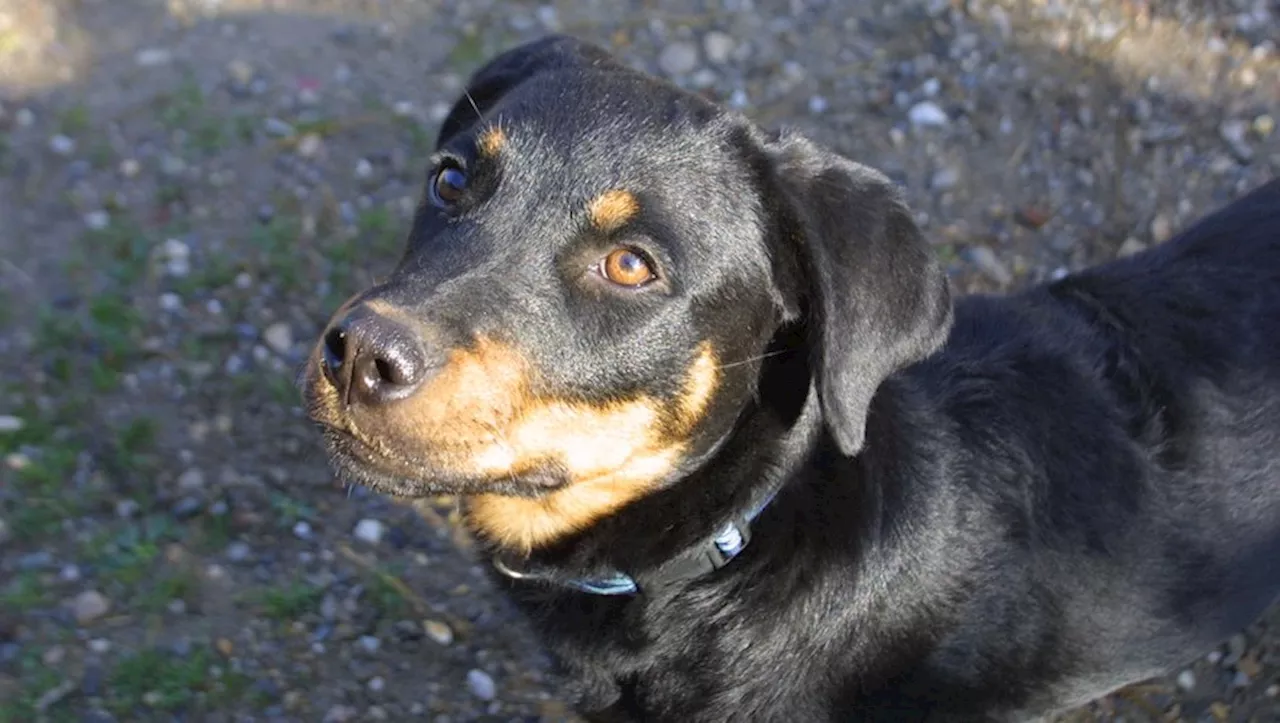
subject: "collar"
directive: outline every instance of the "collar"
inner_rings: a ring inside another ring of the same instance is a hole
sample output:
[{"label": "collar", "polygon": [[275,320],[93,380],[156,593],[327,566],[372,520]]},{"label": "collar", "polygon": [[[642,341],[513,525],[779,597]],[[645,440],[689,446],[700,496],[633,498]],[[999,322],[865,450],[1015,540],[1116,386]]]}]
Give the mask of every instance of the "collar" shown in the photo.
[{"label": "collar", "polygon": [[[685,551],[659,568],[650,587],[659,588],[694,579],[724,567],[744,550],[751,538],[751,524],[777,496],[779,489],[774,489],[744,514],[725,523],[714,536]],[[637,595],[641,592],[639,585],[633,577],[620,571],[594,578],[564,578],[552,572],[533,569],[517,569],[496,555],[492,561],[494,568],[506,577],[516,580],[533,580],[556,584],[590,594],[609,596]]]}]

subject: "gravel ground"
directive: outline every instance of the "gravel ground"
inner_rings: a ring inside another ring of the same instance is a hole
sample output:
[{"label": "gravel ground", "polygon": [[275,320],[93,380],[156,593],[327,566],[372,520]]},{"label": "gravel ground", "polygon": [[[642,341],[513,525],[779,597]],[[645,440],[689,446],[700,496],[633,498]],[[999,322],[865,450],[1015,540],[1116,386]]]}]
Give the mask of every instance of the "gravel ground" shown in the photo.
[{"label": "gravel ground", "polygon": [[[607,44],[631,61],[742,108],[765,124],[792,123],[904,184],[924,227],[963,290],[1005,289],[1160,242],[1190,219],[1274,175],[1280,167],[1280,3],[1257,0],[731,1],[719,3],[476,0],[445,4],[398,0],[0,0],[0,598],[0,721],[184,721],[569,720],[544,657],[512,610],[488,588],[444,499],[415,511],[333,483],[291,384],[304,352],[335,304],[393,263],[436,126],[469,71],[494,52],[549,30],[567,30]],[[1173,676],[1125,691],[1067,720],[1280,721],[1280,616],[1274,615]]]}]

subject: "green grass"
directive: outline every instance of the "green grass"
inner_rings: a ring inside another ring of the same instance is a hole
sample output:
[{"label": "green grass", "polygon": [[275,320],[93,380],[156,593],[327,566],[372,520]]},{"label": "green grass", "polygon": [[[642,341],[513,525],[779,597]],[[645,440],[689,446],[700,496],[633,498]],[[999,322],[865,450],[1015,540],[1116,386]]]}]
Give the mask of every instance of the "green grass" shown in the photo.
[{"label": "green grass", "polygon": [[4,512],[16,536],[20,539],[42,536],[60,531],[63,520],[74,519],[82,514],[87,500],[81,495],[67,494],[67,484],[74,474],[81,450],[76,444],[67,442],[47,445],[12,477],[19,501]]},{"label": "green grass", "polygon": [[88,131],[92,123],[88,109],[85,105],[77,103],[64,110],[58,119],[57,124],[58,132],[69,137],[75,137]]},{"label": "green grass", "polygon": [[257,252],[259,268],[264,277],[273,279],[285,291],[298,291],[302,289],[303,271],[299,264],[303,257],[299,241],[301,237],[301,221],[296,217],[282,212],[269,223],[260,225],[254,228],[249,237],[250,246]]},{"label": "green grass", "polygon": [[275,620],[284,621],[296,619],[318,607],[324,592],[321,588],[299,581],[263,590],[252,596],[252,600],[264,616]]},{"label": "green grass", "polygon": [[104,579],[116,583],[124,589],[133,588],[145,580],[152,571],[164,545],[181,537],[181,531],[176,523],[168,515],[156,513],[115,528],[105,530],[87,543],[82,550],[82,558],[98,567]]},{"label": "green grass", "polygon": [[164,612],[172,600],[182,600],[189,603],[193,600],[199,589],[199,579],[193,571],[186,569],[179,569],[162,576],[152,585],[137,596],[135,604],[144,612],[155,614]]},{"label": "green grass", "polygon": [[20,612],[41,607],[48,605],[51,599],[49,592],[42,584],[39,573],[32,571],[25,571],[19,573],[0,590],[0,607]]},{"label": "green grass", "polygon": [[143,709],[168,712],[196,710],[217,710],[226,704],[239,701],[246,691],[250,682],[246,676],[232,672],[220,672],[218,655],[208,647],[202,645],[181,656],[155,649],[142,650],[120,660],[109,676],[108,708],[119,716],[133,716]]},{"label": "green grass", "polygon": [[62,683],[60,672],[42,664],[41,656],[43,651],[31,650],[21,656],[17,663],[17,680],[19,689],[13,697],[0,702],[0,723],[30,723],[36,721],[45,721],[52,723],[79,720],[72,713],[55,704],[41,715],[36,706],[42,696]]}]

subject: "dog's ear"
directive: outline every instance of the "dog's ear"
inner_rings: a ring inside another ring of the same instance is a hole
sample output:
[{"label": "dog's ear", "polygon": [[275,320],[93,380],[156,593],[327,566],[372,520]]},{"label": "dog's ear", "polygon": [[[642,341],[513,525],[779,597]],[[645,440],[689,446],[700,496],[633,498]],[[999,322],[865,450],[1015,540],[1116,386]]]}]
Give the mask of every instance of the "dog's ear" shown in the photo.
[{"label": "dog's ear", "polygon": [[764,142],[775,198],[767,200],[782,244],[789,247],[798,267],[799,294],[804,307],[818,395],[827,425],[842,451],[852,456],[862,448],[871,400],[881,383],[892,373],[933,353],[945,342],[953,319],[949,279],[918,229],[901,194],[887,177],[793,133],[784,133]]},{"label": "dog's ear", "polygon": [[505,94],[527,80],[541,73],[556,69],[585,65],[596,66],[617,64],[615,58],[600,46],[566,35],[553,34],[515,47],[497,55],[473,74],[468,81],[466,90],[455,102],[442,124],[437,137],[437,148],[459,132],[473,125]]}]

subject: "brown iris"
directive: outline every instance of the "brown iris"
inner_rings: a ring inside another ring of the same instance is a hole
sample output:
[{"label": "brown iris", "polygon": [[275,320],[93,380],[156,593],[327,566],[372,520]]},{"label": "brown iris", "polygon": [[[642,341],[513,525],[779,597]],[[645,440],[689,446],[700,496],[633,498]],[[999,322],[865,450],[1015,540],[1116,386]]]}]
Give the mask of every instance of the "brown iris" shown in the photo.
[{"label": "brown iris", "polygon": [[631,287],[640,286],[654,279],[654,273],[648,261],[641,255],[633,250],[623,248],[612,251],[601,263],[601,273],[610,281],[619,285]]},{"label": "brown iris", "polygon": [[462,197],[466,189],[467,181],[466,173],[455,167],[445,167],[438,172],[431,187],[432,193],[432,199],[439,207],[448,207],[458,202]]}]

